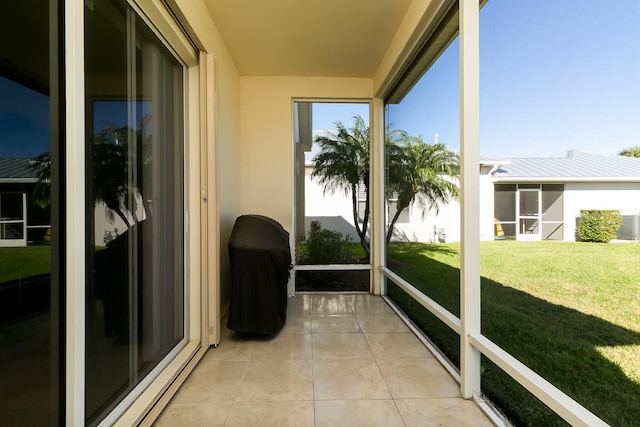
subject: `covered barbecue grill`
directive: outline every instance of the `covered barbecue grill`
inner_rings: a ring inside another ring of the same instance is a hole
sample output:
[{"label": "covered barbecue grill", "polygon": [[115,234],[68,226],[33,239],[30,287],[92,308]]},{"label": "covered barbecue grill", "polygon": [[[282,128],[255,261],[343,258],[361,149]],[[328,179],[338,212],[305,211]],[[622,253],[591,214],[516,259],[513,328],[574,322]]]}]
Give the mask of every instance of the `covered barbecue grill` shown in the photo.
[{"label": "covered barbecue grill", "polygon": [[237,218],[228,245],[231,267],[231,278],[232,282],[229,315],[227,325],[229,329],[245,333],[274,334],[280,331],[285,324],[287,304],[287,286],[291,264],[291,254],[289,246],[289,234],[276,220],[260,215],[244,215]]}]

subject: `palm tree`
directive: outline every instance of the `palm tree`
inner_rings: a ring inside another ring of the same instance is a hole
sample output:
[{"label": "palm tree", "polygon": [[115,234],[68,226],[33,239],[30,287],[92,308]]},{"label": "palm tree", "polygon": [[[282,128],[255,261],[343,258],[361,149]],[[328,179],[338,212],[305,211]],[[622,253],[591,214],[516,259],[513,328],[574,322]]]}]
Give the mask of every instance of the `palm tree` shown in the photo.
[{"label": "palm tree", "polygon": [[[151,141],[150,127],[151,115],[144,115],[137,130],[127,126],[120,127],[112,123],[107,123],[107,126],[95,135],[92,150],[93,161],[91,165],[93,197],[94,205],[102,202],[106,207],[106,216],[112,223],[117,215],[128,227],[132,225],[130,217],[136,222],[136,206],[130,206],[132,200],[134,204],[137,197],[129,197],[137,194],[143,202],[146,215],[150,215],[151,211],[146,200],[142,197],[143,191],[144,174],[151,166],[152,159],[148,147]],[[43,208],[48,206],[50,202],[50,176],[51,170],[50,153],[46,152],[31,160],[30,165],[37,177],[37,181],[33,191],[34,202]],[[130,183],[129,175],[129,168],[135,168],[135,183]],[[129,140],[135,140],[135,154],[131,149]]]},{"label": "palm tree", "polygon": [[131,225],[127,215],[131,210],[128,204],[128,196],[129,191],[128,180],[128,127],[119,127],[109,122],[107,126],[94,136],[92,174],[94,204],[102,202],[106,207],[107,218],[113,223],[115,213],[127,226]]},{"label": "palm tree", "polygon": [[401,139],[387,142],[387,177],[386,196],[388,201],[392,198],[397,200],[396,211],[389,224],[386,237],[387,246],[393,234],[395,225],[402,211],[412,204],[421,210],[423,218],[429,210],[434,210],[438,214],[440,205],[448,203],[459,198],[459,189],[457,183],[459,172],[459,157],[443,144],[438,143],[432,144],[424,143],[421,137],[410,137],[403,134]]},{"label": "palm tree", "polygon": [[[137,129],[127,126],[119,127],[111,122],[95,136],[93,148],[93,181],[94,199],[95,205],[102,201],[107,208],[107,217],[113,222],[114,214],[121,218],[127,226],[132,226],[127,214],[131,216],[135,224],[139,221],[136,215],[137,208],[135,204],[136,200],[141,198],[146,215],[151,215],[151,210],[146,199],[142,196],[144,192],[145,172],[153,165],[149,145],[151,141],[150,124],[152,115],[144,115]],[[135,174],[135,182],[130,181],[129,173]],[[133,151],[129,140],[136,142]]]},{"label": "palm tree", "polygon": [[[386,244],[390,242],[395,225],[401,212],[413,203],[422,211],[423,216],[431,209],[439,212],[439,205],[459,198],[457,179],[459,172],[459,157],[441,144],[425,144],[420,137],[409,137],[406,132],[388,126],[385,133],[385,142],[387,161],[387,181],[386,200],[397,199],[397,209],[388,226]],[[337,190],[351,196],[354,223],[365,253],[369,258],[370,250],[367,235],[370,202],[369,183],[369,130],[361,116],[355,115],[353,128],[348,129],[339,121],[335,122],[337,131],[328,135],[317,137],[315,141],[320,144],[321,151],[314,159],[314,168],[312,174],[324,187],[324,194],[334,194]],[[366,195],[364,212],[361,226],[358,216],[358,185],[364,185]]]},{"label": "palm tree", "polygon": [[639,158],[640,158],[640,146],[632,146],[634,147],[626,148],[619,152],[619,155],[624,156]]},{"label": "palm tree", "polygon": [[[324,187],[324,194],[333,194],[338,191],[344,192],[345,196],[351,195],[354,224],[362,246],[368,258],[370,254],[369,243],[366,236],[367,232],[369,212],[369,129],[365,124],[363,118],[357,115],[354,117],[354,126],[348,130],[339,120],[335,122],[337,132],[324,136],[318,136],[315,141],[320,145],[321,151],[314,159],[314,167],[311,178],[316,178]],[[358,185],[364,185],[366,195],[364,212],[361,226],[358,216]]]},{"label": "palm tree", "polygon": [[32,196],[33,203],[43,209],[49,206],[51,198],[50,190],[51,176],[51,161],[50,152],[45,152],[30,160],[29,164],[32,171],[37,177],[37,181],[33,189]]}]

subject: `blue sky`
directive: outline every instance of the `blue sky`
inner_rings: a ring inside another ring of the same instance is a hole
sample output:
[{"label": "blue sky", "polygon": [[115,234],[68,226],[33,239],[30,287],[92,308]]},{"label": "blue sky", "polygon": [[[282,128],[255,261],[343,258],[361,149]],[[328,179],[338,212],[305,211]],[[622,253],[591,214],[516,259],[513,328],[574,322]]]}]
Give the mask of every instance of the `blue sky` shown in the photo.
[{"label": "blue sky", "polygon": [[[49,150],[49,100],[48,96],[15,83],[0,76],[0,158],[31,158]],[[112,123],[123,127],[127,122],[127,106],[125,102],[117,101],[104,101],[94,103],[94,126],[97,132]],[[151,106],[149,102],[138,102],[138,117],[150,112]]]},{"label": "blue sky", "polygon": [[[571,148],[607,154],[617,154],[621,149],[640,144],[640,0],[617,0],[613,2],[550,0],[490,0],[481,12],[480,105],[481,116],[480,135],[482,154],[499,157],[542,157],[556,155]],[[435,134],[439,134],[439,141],[457,149],[459,145],[459,47],[456,40],[400,104],[389,106],[389,122],[414,135],[422,135],[425,141],[432,142]],[[347,123],[351,116],[347,114],[339,118]],[[318,123],[328,121],[319,118]]]},{"label": "blue sky", "polygon": [[49,100],[47,96],[14,83],[0,76],[0,157],[17,158],[31,158],[49,150]]},{"label": "blue sky", "polygon": [[314,103],[312,115],[313,119],[313,130],[328,130],[335,129],[334,121],[340,121],[348,128],[353,127],[353,119],[354,115],[358,115],[362,117],[368,125],[369,118],[369,103]]},{"label": "blue sky", "polygon": [[[481,152],[486,155],[506,157],[551,156],[570,149],[577,149],[613,155],[625,148],[640,144],[640,0],[616,0],[608,3],[598,0],[490,0],[481,12],[481,122],[480,126]],[[395,126],[432,143],[437,132],[440,141],[454,148],[459,148],[459,109],[458,44],[456,40],[445,52],[401,103],[389,106],[389,119]],[[48,150],[49,128],[49,103],[47,96],[19,87],[0,76],[0,157],[32,157]],[[336,119],[350,126],[353,114],[368,115],[367,105],[316,104],[314,108],[314,129],[332,129]]]}]

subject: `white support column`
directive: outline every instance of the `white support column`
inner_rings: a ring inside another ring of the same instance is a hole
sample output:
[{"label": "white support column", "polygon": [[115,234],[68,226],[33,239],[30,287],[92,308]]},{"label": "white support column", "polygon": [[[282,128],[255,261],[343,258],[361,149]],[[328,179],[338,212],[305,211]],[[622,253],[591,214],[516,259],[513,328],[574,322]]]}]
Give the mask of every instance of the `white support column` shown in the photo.
[{"label": "white support column", "polygon": [[[216,110],[217,82],[216,57],[210,53],[200,52],[200,117],[201,133],[200,137],[201,169],[201,240],[202,261],[201,268],[203,284],[201,300],[203,328],[202,341],[204,345],[218,344],[221,338],[220,323],[220,259],[219,255],[220,241],[220,232],[218,209],[218,171],[217,162],[218,156],[216,135],[217,131]],[[192,339],[198,339],[192,333]]]},{"label": "white support column", "polygon": [[65,115],[66,138],[65,142],[66,164],[65,176],[66,182],[66,217],[65,221],[66,259],[66,426],[85,425],[85,278],[85,133],[84,42],[84,0],[67,0],[65,4]]},{"label": "white support column", "polygon": [[386,253],[385,242],[385,232],[386,232],[384,211],[385,207],[384,198],[385,173],[384,150],[384,101],[379,98],[374,98],[371,103],[370,150],[370,194],[371,212],[370,216],[371,226],[371,240],[370,244],[372,271],[371,269],[372,290],[373,294],[385,294],[384,280],[380,268],[385,262]]},{"label": "white support column", "polygon": [[460,293],[461,323],[462,327],[460,341],[461,393],[464,398],[469,399],[476,393],[480,393],[480,352],[470,345],[469,334],[479,334],[481,329],[480,294],[480,259],[479,182],[479,2],[475,0],[460,0],[459,5],[460,27],[460,82],[461,170],[461,286]]}]

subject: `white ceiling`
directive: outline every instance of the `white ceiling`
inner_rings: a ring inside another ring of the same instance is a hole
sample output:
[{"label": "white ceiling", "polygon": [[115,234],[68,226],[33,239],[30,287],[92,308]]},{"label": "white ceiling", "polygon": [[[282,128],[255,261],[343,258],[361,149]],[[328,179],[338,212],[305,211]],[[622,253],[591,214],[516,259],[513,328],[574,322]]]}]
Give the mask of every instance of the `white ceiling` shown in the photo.
[{"label": "white ceiling", "polygon": [[273,76],[277,75],[298,76],[356,77],[372,77],[382,58],[411,1],[405,0],[204,0],[235,62],[240,74],[244,76]]}]

